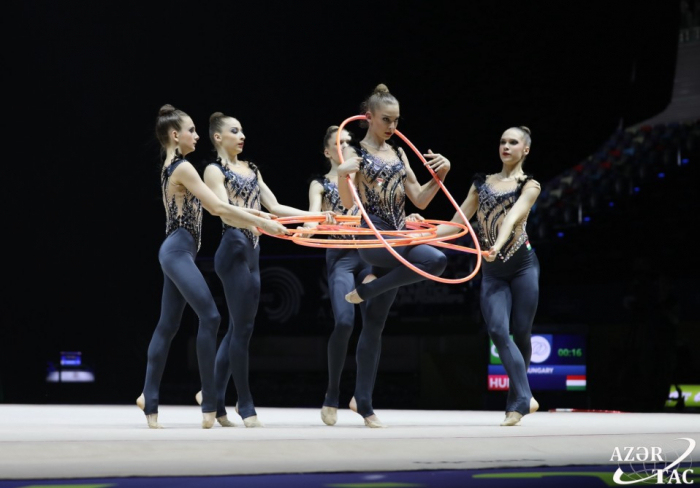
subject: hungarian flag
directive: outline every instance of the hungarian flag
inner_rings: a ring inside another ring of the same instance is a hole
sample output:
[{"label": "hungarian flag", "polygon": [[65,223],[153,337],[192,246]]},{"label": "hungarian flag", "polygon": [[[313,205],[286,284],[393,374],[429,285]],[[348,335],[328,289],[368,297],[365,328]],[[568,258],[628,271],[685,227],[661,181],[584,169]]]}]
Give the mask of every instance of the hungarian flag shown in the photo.
[{"label": "hungarian flag", "polygon": [[566,380],[566,387],[567,391],[582,391],[586,389],[586,375],[567,375]]}]

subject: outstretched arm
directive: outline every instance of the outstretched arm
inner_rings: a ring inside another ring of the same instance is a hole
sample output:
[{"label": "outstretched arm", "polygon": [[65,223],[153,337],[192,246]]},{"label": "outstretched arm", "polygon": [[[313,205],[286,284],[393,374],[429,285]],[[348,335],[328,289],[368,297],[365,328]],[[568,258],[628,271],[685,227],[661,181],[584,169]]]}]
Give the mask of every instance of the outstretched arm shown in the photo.
[{"label": "outstretched arm", "polygon": [[191,163],[187,162],[179,165],[175,170],[171,178],[172,183],[184,185],[193,195],[199,199],[203,206],[210,214],[220,217],[223,221],[232,226],[245,228],[251,226],[261,227],[271,234],[277,235],[287,233],[287,229],[280,224],[271,220],[253,215],[224,201],[204,183]]},{"label": "outstretched arm", "polygon": [[258,171],[258,182],[261,193],[261,203],[269,212],[282,217],[286,217],[304,215],[311,215],[310,212],[280,204],[276,197],[263,180],[261,175]]},{"label": "outstretched arm", "polygon": [[[401,150],[401,157],[404,163],[407,173],[405,187],[406,195],[414,205],[420,209],[425,209],[437,193],[440,187],[433,177],[425,185],[420,185],[410,165],[405,153]],[[423,154],[427,159],[429,166],[436,172],[439,179],[443,182],[450,168],[450,164],[449,160],[440,154],[436,154],[429,150],[428,154]]]},{"label": "outstretched arm", "polygon": [[272,213],[283,217],[302,216],[309,216],[324,217],[328,223],[334,222],[333,216],[334,212],[311,212],[285,205],[280,204],[274,194],[264,182],[259,171],[258,173],[258,182],[261,192],[261,201],[263,206]]},{"label": "outstretched arm", "polygon": [[[225,186],[225,179],[223,174],[215,165],[209,165],[205,168],[204,175],[204,182],[217,196],[223,202],[228,203],[228,193]],[[254,216],[260,217],[264,219],[268,219],[275,218],[275,216],[256,209],[240,207],[235,207],[246,212]],[[253,225],[244,227],[256,235],[260,235],[260,233],[257,229],[257,227]]]},{"label": "outstretched arm", "polygon": [[[475,186],[472,184],[466,198],[460,207],[461,210],[465,217],[469,220],[474,216],[478,206],[478,193]],[[441,237],[455,234],[459,232],[459,228],[443,224],[442,224],[437,226],[437,236]],[[450,222],[460,223],[464,225],[465,223],[458,212],[456,212]]]}]

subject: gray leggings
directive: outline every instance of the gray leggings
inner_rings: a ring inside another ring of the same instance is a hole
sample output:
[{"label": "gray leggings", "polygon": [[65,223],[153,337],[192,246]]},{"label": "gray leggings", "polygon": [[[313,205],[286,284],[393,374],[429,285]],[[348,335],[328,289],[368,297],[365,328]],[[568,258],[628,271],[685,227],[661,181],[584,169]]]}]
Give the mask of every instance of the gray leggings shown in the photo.
[{"label": "gray leggings", "polygon": [[148,359],[145,382],[143,390],[145,401],[145,415],[158,413],[159,390],[171,342],[179,328],[186,303],[192,307],[199,319],[199,325],[196,344],[197,357],[202,387],[202,412],[215,412],[214,365],[217,332],[220,322],[220,316],[213,298],[205,280],[195,262],[197,249],[193,236],[186,230],[180,227],[166,238],[159,250],[159,259],[164,275],[164,282],[161,306],[161,315],[148,348]]},{"label": "gray leggings", "polygon": [[[365,248],[359,250],[360,256],[364,261],[376,268],[383,268],[385,272],[375,275],[379,278],[366,284],[362,284],[357,287],[357,293],[364,300],[375,297],[381,294],[404,285],[415,283],[428,279],[408,268],[399,262],[387,249],[382,248]],[[447,263],[446,256],[439,250],[428,245],[416,245],[414,246],[401,246],[392,248],[401,256],[420,270],[439,276],[444,272]],[[394,230],[390,225],[379,218],[369,215],[377,230]],[[363,223],[362,227],[366,229],[367,225]]]},{"label": "gray leggings", "polygon": [[[367,248],[358,250],[360,257],[372,266],[371,271],[378,278],[370,283],[359,285],[356,289],[360,297],[366,301],[363,319],[363,329],[358,342],[356,354],[357,362],[357,379],[355,393],[358,411],[364,418],[373,415],[372,396],[381,349],[381,337],[390,309],[401,286],[427,279],[400,263],[388,250],[381,248]],[[436,248],[426,245],[394,247],[405,258],[420,269],[435,275],[441,275],[446,266],[446,256]],[[370,214],[372,221],[379,230],[393,230],[386,222]]]},{"label": "gray leggings", "polygon": [[228,228],[224,233],[220,244],[215,254],[215,270],[222,282],[230,317],[228,329],[216,355],[216,364],[217,418],[226,414],[225,403],[226,389],[232,375],[238,397],[238,412],[243,419],[256,415],[253,399],[249,384],[249,345],[258,308],[260,293],[260,277],[259,260],[260,246],[254,248],[250,240],[238,229]]},{"label": "gray leggings", "polygon": [[[529,413],[530,400],[532,396],[527,376],[531,355],[531,331],[538,304],[540,266],[534,251],[528,249],[523,244],[508,261],[483,262],[480,295],[481,310],[487,326],[488,333],[496,348],[509,378],[509,387],[506,411],[515,411],[524,415]],[[512,331],[513,338],[509,337]]]},{"label": "gray leggings", "polygon": [[[329,380],[323,406],[339,407],[340,382],[348,347],[349,340],[353,331],[355,318],[355,305],[345,300],[345,295],[354,289],[370,271],[370,266],[361,260],[357,250],[353,249],[330,249],[326,250],[326,259],[329,294],[335,322],[333,331],[330,336],[327,348]],[[364,329],[366,301],[359,305],[363,321],[363,331]]]},{"label": "gray leggings", "polygon": [[[363,320],[363,327],[358,342],[356,350],[357,373],[356,378],[356,385],[354,395],[357,405],[358,413],[364,417],[368,417],[374,414],[372,403],[372,396],[381,352],[382,334],[390,309],[398,292],[398,288],[393,288],[366,301]],[[373,270],[377,276],[382,276],[386,271],[380,268]]]}]

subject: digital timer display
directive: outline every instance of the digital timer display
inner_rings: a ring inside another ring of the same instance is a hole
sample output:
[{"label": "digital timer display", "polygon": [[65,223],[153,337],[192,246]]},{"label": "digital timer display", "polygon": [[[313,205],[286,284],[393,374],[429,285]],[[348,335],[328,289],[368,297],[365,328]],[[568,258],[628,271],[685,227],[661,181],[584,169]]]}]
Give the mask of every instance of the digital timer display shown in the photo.
[{"label": "digital timer display", "polygon": [[581,348],[559,348],[557,352],[558,356],[561,357],[577,357],[579,358],[583,356],[583,349]]}]

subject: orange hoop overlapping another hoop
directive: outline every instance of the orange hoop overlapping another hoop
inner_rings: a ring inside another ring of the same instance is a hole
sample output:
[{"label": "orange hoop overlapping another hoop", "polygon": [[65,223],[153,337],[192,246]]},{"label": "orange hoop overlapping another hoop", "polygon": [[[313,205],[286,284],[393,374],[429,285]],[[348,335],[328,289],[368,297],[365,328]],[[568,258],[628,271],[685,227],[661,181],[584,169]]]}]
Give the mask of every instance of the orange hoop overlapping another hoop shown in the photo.
[{"label": "orange hoop overlapping another hoop", "polygon": [[[442,283],[453,284],[463,283],[473,278],[479,272],[482,256],[486,252],[482,251],[474,231],[464,213],[420,152],[403,134],[396,130],[396,134],[410,147],[430,173],[462,219],[465,224],[435,220],[428,220],[421,222],[406,222],[407,230],[379,231],[368,216],[350,176],[346,178],[354,200],[369,228],[359,228],[360,217],[336,216],[337,225],[323,225],[324,217],[289,217],[276,219],[283,224],[298,224],[317,221],[320,225],[286,236],[272,236],[290,240],[300,245],[324,248],[357,248],[384,247],[400,262],[410,269],[426,278]],[[409,262],[396,251],[393,247],[426,244],[474,254],[478,257],[474,270],[466,277],[455,279],[442,278],[423,271]],[[341,163],[344,162],[340,142],[341,132],[348,122],[367,119],[364,115],[357,115],[346,119],[338,128],[336,138],[336,146]],[[376,239],[321,239],[307,236],[307,234],[361,236],[374,235]],[[461,229],[459,233],[444,237],[437,237],[436,225],[442,224],[454,226]],[[448,243],[444,241],[457,239],[467,233],[472,235],[476,248],[472,248]],[[420,236],[413,234],[417,231],[429,234]],[[392,237],[388,241],[384,235]],[[270,235],[259,228],[262,233]]]},{"label": "orange hoop overlapping another hoop", "polygon": [[[275,219],[284,225],[314,222],[321,225],[311,228],[299,229],[291,235],[277,237],[290,240],[300,245],[322,248],[351,248],[355,249],[385,247],[384,243],[378,239],[354,239],[355,236],[375,236],[373,229],[356,227],[360,224],[360,216],[334,216],[339,225],[321,224],[326,217],[304,216],[306,217],[288,217]],[[466,252],[475,251],[470,248],[443,243],[446,237],[437,237],[437,225],[443,224],[453,226],[461,230],[456,234],[447,237],[451,239],[456,239],[468,233],[468,227],[458,223],[436,220],[425,220],[406,223],[407,230],[378,231],[382,236],[393,236],[386,243],[393,247],[422,244],[442,243],[447,247],[462,250]],[[318,235],[349,236],[353,239],[344,239],[330,240],[326,238],[307,237],[307,235]],[[422,233],[428,235],[415,235],[416,231]]]}]

